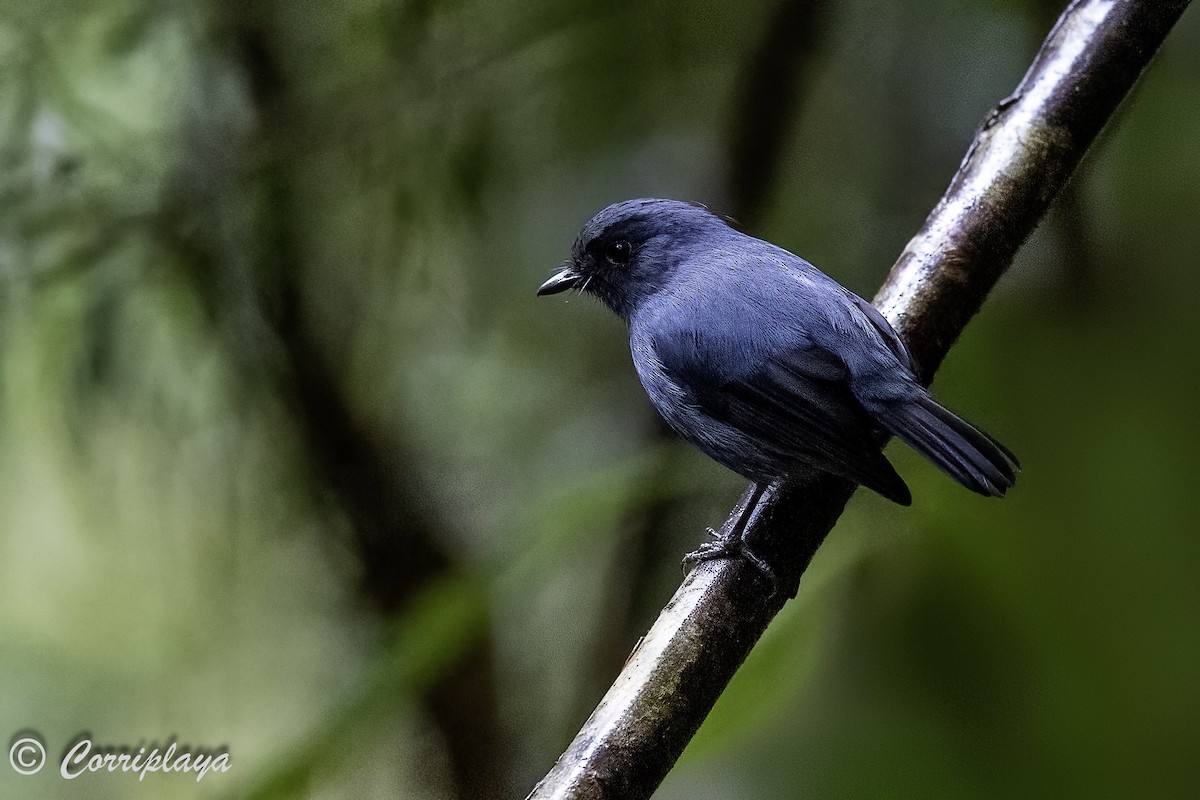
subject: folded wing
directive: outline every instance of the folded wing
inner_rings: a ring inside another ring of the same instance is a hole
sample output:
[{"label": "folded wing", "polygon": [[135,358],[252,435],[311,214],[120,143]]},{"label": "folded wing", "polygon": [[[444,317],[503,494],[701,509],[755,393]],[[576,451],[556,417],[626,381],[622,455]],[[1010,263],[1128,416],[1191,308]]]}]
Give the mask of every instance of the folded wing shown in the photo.
[{"label": "folded wing", "polygon": [[[695,338],[669,337],[664,345],[655,343],[662,366],[692,395],[691,399],[703,413],[740,431],[755,442],[763,453],[779,464],[782,478],[791,469],[801,472],[814,468],[855,481],[898,503],[908,506],[912,498],[906,485],[879,449],[875,424],[849,389],[847,368],[837,356],[811,342],[801,342],[771,357],[744,359],[754,366],[743,372],[728,369],[729,359],[713,359]],[[713,366],[716,362],[725,366],[719,376]]]}]

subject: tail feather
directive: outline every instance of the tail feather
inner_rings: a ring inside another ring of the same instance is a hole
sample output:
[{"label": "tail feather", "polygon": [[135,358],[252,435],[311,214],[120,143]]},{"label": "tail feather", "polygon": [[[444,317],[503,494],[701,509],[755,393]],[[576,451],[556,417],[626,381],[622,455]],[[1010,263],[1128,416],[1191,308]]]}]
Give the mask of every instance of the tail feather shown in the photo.
[{"label": "tail feather", "polygon": [[962,485],[980,494],[988,496],[1003,496],[1015,481],[1019,463],[1013,453],[997,441],[941,406],[926,393],[916,397],[891,403],[878,411],[877,418],[886,429],[919,452]]}]

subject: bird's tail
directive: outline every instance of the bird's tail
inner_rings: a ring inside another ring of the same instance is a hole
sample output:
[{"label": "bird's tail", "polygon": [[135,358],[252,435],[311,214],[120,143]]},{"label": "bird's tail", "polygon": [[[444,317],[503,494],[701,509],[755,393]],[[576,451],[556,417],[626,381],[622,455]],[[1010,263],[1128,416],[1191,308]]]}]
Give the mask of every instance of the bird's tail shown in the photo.
[{"label": "bird's tail", "polygon": [[926,457],[946,473],[967,488],[986,496],[1003,496],[1015,481],[1019,463],[1013,453],[993,438],[952,413],[923,391],[916,396],[891,402],[876,410],[876,417],[886,429]]}]

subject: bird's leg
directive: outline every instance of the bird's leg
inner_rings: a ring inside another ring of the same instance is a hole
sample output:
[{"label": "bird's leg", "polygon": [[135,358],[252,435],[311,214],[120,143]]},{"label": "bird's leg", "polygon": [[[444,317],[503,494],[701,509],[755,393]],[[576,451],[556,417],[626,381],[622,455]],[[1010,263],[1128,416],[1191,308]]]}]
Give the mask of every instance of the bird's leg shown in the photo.
[{"label": "bird's leg", "polygon": [[709,528],[708,533],[715,538],[684,557],[683,562],[684,570],[689,570],[699,563],[711,560],[742,557],[761,573],[772,586],[772,594],[777,584],[776,576],[766,561],[753,552],[746,540],[748,524],[768,484],[756,483],[749,500],[741,510],[738,518],[726,535]]}]

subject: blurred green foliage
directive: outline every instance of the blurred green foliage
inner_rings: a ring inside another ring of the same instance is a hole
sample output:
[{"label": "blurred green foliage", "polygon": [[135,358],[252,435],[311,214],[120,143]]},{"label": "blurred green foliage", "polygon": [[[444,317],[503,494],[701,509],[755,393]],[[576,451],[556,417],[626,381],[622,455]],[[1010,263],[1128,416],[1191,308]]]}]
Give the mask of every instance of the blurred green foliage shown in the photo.
[{"label": "blurred green foliage", "polygon": [[[688,197],[727,211],[737,134],[764,121],[740,104],[781,5],[695,1],[547,3],[348,0],[335,3],[4,2],[0,35],[0,719],[42,733],[53,763],[31,778],[0,767],[3,797],[449,797],[523,794],[553,762],[679,580],[678,561],[735,500],[742,482],[660,432],[632,372],[620,324],[589,300],[535,301],[533,289],[566,256],[577,227],[606,202],[644,194]],[[903,510],[865,493],[855,498],[789,605],[747,663],[657,797],[1184,797],[1200,791],[1200,579],[1196,297],[1200,295],[1200,21],[1187,13],[1137,90],[940,372],[938,395],[1019,453],[1026,473],[1003,503],[969,496],[902,447],[891,450],[917,501]],[[1059,8],[1051,2],[818,3],[804,61],[788,61],[781,145],[748,224],[869,296],[952,174],[979,119],[1015,85]],[[232,771],[205,777],[88,775],[64,784],[53,762],[81,730],[110,745],[167,739],[230,748]]]}]

